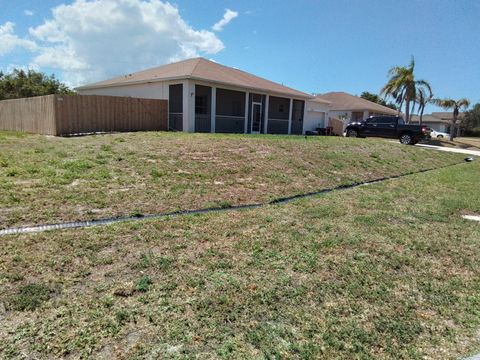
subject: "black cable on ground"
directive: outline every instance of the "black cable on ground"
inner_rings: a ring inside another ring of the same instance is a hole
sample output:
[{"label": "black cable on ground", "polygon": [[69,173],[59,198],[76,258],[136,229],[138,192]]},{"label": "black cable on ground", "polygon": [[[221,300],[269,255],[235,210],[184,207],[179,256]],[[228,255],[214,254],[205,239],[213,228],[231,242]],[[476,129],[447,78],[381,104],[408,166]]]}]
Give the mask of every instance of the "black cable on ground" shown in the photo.
[{"label": "black cable on ground", "polygon": [[132,216],[108,218],[87,221],[69,222],[65,222],[61,223],[29,226],[0,229],[0,236],[29,233],[35,233],[52,230],[69,229],[91,227],[111,224],[130,221],[135,221],[185,215],[206,214],[206,213],[232,211],[247,209],[259,208],[263,206],[284,204],[296,200],[310,197],[335,191],[351,189],[357,187],[376,183],[384,181],[441,169],[452,166],[456,166],[461,164],[453,164],[440,167],[420,170],[397,175],[388,176],[371,180],[363,181],[345,185],[341,185],[312,192],[300,194],[274,199],[265,203],[257,203],[241,205],[236,205],[228,207],[214,207],[192,210],[183,210],[147,215]]}]

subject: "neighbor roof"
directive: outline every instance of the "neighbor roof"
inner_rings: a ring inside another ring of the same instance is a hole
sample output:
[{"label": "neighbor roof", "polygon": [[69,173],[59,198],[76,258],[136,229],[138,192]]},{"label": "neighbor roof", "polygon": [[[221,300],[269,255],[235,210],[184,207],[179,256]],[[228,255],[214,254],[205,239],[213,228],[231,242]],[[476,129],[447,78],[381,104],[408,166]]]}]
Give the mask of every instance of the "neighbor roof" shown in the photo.
[{"label": "neighbor roof", "polygon": [[329,92],[329,93],[318,95],[315,97],[322,100],[330,101],[331,105],[331,110],[336,111],[365,111],[365,110],[383,114],[387,114],[396,115],[398,114],[397,110],[394,110],[388,107],[380,105],[357,96],[352,95],[344,92]]},{"label": "neighbor roof", "polygon": [[306,98],[311,98],[311,95],[256,76],[240,70],[222,65],[202,58],[194,58],[134,73],[95,83],[79,87],[77,90],[82,90],[117,86],[179,79],[188,79],[201,80],[221,84],[230,85],[263,92],[271,92],[290,96]]},{"label": "neighbor roof", "polygon": [[[431,114],[427,114],[423,115],[422,122],[429,123],[443,123],[450,124],[452,120],[453,116],[453,112],[432,112]],[[419,116],[417,115],[413,115],[412,118],[412,122],[419,122]],[[464,113],[459,113],[458,118],[458,123],[460,123],[464,116]]]},{"label": "neighbor roof", "polygon": [[[450,120],[450,122],[453,118],[453,111],[449,112],[432,112],[432,114],[431,115],[437,118],[439,118],[445,120]],[[464,113],[463,112],[459,112],[458,117],[460,119],[464,117]]]},{"label": "neighbor roof", "polygon": [[[449,125],[450,121],[448,120],[442,119],[438,117],[433,116],[430,114],[425,114],[424,116],[423,114],[422,121],[424,123],[448,123]],[[419,122],[419,116],[417,115],[412,115],[412,119],[411,121],[415,123]]]}]

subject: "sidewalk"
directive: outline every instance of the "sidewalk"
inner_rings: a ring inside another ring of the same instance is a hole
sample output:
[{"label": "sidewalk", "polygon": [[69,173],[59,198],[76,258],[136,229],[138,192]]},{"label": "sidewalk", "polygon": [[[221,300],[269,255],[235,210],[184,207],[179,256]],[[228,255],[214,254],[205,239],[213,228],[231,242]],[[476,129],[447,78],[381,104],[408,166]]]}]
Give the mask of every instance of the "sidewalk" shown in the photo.
[{"label": "sidewalk", "polygon": [[480,156],[480,150],[473,150],[454,148],[444,147],[431,145],[423,144],[416,144],[416,146],[418,146],[426,148],[430,148],[436,150],[444,151],[448,152],[459,153],[463,154],[476,156]]}]

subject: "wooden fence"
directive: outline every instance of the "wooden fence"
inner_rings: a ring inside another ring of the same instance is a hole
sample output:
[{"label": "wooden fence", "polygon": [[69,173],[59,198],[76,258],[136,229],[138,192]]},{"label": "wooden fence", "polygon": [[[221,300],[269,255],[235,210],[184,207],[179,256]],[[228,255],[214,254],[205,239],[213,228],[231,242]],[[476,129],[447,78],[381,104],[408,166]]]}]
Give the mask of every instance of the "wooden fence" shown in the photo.
[{"label": "wooden fence", "polygon": [[106,132],[115,132],[161,130],[168,130],[168,101],[164,100],[123,97],[88,95],[50,95],[46,96],[0,101],[0,130],[16,131],[52,135],[67,135]]},{"label": "wooden fence", "polygon": [[55,112],[55,106],[54,95],[45,96],[30,98],[25,98],[0,101],[0,130],[24,132],[52,135],[56,135]]}]

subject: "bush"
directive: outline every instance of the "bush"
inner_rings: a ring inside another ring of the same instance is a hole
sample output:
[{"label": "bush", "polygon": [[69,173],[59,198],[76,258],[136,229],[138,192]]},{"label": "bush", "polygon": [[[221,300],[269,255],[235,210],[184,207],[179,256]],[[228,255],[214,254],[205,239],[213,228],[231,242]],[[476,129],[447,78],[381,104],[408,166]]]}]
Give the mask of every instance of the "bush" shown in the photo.
[{"label": "bush", "polygon": [[464,135],[467,136],[476,137],[480,137],[480,127],[476,127],[478,128],[468,129],[470,130],[465,130]]}]

